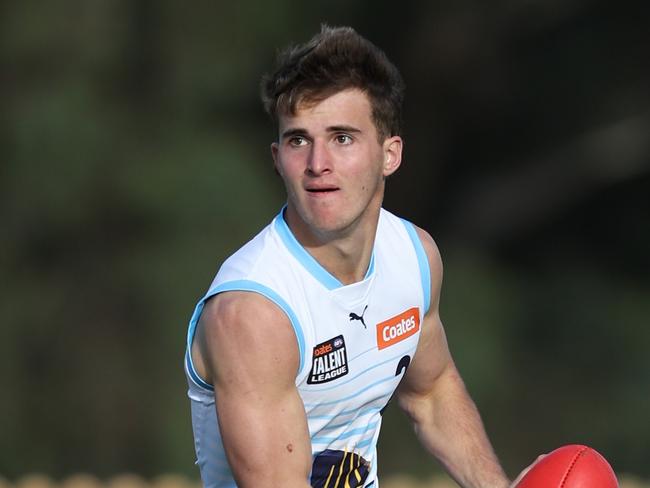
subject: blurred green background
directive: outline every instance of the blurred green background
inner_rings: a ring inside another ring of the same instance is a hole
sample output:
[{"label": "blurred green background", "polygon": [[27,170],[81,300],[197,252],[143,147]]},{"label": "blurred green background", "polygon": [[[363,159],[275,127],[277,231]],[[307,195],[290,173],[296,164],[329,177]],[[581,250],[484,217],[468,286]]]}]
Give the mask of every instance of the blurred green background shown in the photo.
[{"label": "blurred green background", "polygon": [[[322,23],[350,25],[384,49],[400,68],[407,83],[404,166],[389,183],[385,207],[425,227],[438,241],[446,266],[441,310],[453,352],[507,471],[513,475],[541,453],[567,443],[586,443],[603,452],[618,472],[650,477],[650,319],[650,3],[645,1],[543,0],[262,1],[74,0],[46,1],[0,1],[0,474],[10,480],[34,471],[59,478],[79,471],[104,476],[130,471],[146,477],[173,472],[197,477],[182,362],[187,319],[223,259],[270,220],[283,203],[283,189],[271,167],[269,145],[276,135],[257,98],[260,75],[272,68],[277,48],[312,37]],[[428,476],[440,468],[423,454],[396,406],[389,407],[380,446],[381,471]]]}]

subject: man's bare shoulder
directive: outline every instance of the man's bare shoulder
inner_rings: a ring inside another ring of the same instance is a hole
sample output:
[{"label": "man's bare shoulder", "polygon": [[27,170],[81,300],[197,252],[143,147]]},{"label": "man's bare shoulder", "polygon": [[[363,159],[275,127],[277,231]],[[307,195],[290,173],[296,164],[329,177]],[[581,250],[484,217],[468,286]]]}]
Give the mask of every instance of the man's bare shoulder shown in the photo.
[{"label": "man's bare shoulder", "polygon": [[288,316],[273,302],[259,293],[246,291],[229,291],[218,294],[207,301],[202,312],[200,322],[204,327],[213,328],[218,328],[237,333],[243,328],[246,329],[251,327],[257,329],[260,323],[273,324],[285,322],[289,324]]},{"label": "man's bare shoulder", "polygon": [[288,317],[276,304],[259,293],[240,291],[229,291],[217,295],[206,302],[197,329],[196,339],[200,358],[206,370],[205,374],[213,381],[219,380],[220,372],[230,371],[237,368],[242,372],[248,369],[250,373],[270,371],[269,364],[273,364],[276,374],[286,370],[293,381],[300,362],[299,351],[294,330]]}]

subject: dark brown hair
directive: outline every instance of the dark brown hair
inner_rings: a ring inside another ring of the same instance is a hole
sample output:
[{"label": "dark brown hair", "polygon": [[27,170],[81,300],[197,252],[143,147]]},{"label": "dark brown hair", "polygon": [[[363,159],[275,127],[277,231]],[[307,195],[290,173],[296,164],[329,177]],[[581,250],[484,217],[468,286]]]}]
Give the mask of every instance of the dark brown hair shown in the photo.
[{"label": "dark brown hair", "polygon": [[344,89],[357,88],[367,93],[371,105],[373,121],[381,141],[388,137],[401,134],[401,113],[404,94],[404,83],[398,70],[380,49],[349,27],[341,27],[333,28],[323,24],[320,33],[304,44],[289,47],[278,55],[276,71],[264,76],[261,85],[261,97],[266,111],[277,123],[279,115],[288,114],[293,116],[299,103],[316,103]]}]

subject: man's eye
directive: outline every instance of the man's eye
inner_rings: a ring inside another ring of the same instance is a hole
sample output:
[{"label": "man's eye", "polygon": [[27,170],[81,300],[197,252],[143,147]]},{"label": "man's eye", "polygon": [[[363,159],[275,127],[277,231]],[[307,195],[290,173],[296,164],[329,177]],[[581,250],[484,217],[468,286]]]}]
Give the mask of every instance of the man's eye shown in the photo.
[{"label": "man's eye", "polygon": [[294,136],[289,140],[289,144],[295,147],[302,146],[306,144],[307,144],[307,140],[303,137],[299,136]]},{"label": "man's eye", "polygon": [[336,136],[336,139],[337,143],[342,144],[349,144],[352,142],[352,138],[349,135],[345,134],[340,134]]}]

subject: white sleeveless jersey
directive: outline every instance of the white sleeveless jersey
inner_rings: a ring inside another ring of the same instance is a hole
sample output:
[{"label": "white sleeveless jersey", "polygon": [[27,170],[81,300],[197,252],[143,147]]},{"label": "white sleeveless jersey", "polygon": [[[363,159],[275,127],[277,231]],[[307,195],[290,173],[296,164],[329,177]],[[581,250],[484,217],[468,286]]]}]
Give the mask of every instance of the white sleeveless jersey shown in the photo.
[{"label": "white sleeveless jersey", "polygon": [[311,438],[313,461],[310,479],[313,487],[378,487],[376,446],[379,434],[383,410],[399,383],[416,349],[422,320],[430,305],[430,275],[427,257],[413,225],[382,209],[370,264],[365,278],[360,282],[345,286],[321,266],[297,241],[287,226],[282,212],[259,234],[224,262],[206,295],[199,301],[189,324],[185,368],[188,379],[196,455],[203,482],[206,488],[236,487],[223,448],[217,422],[213,388],[196,373],[189,353],[197,324],[206,299],[218,293],[235,290],[256,292],[268,298],[285,312],[294,329],[300,354],[300,364],[295,383],[304,404]]}]

